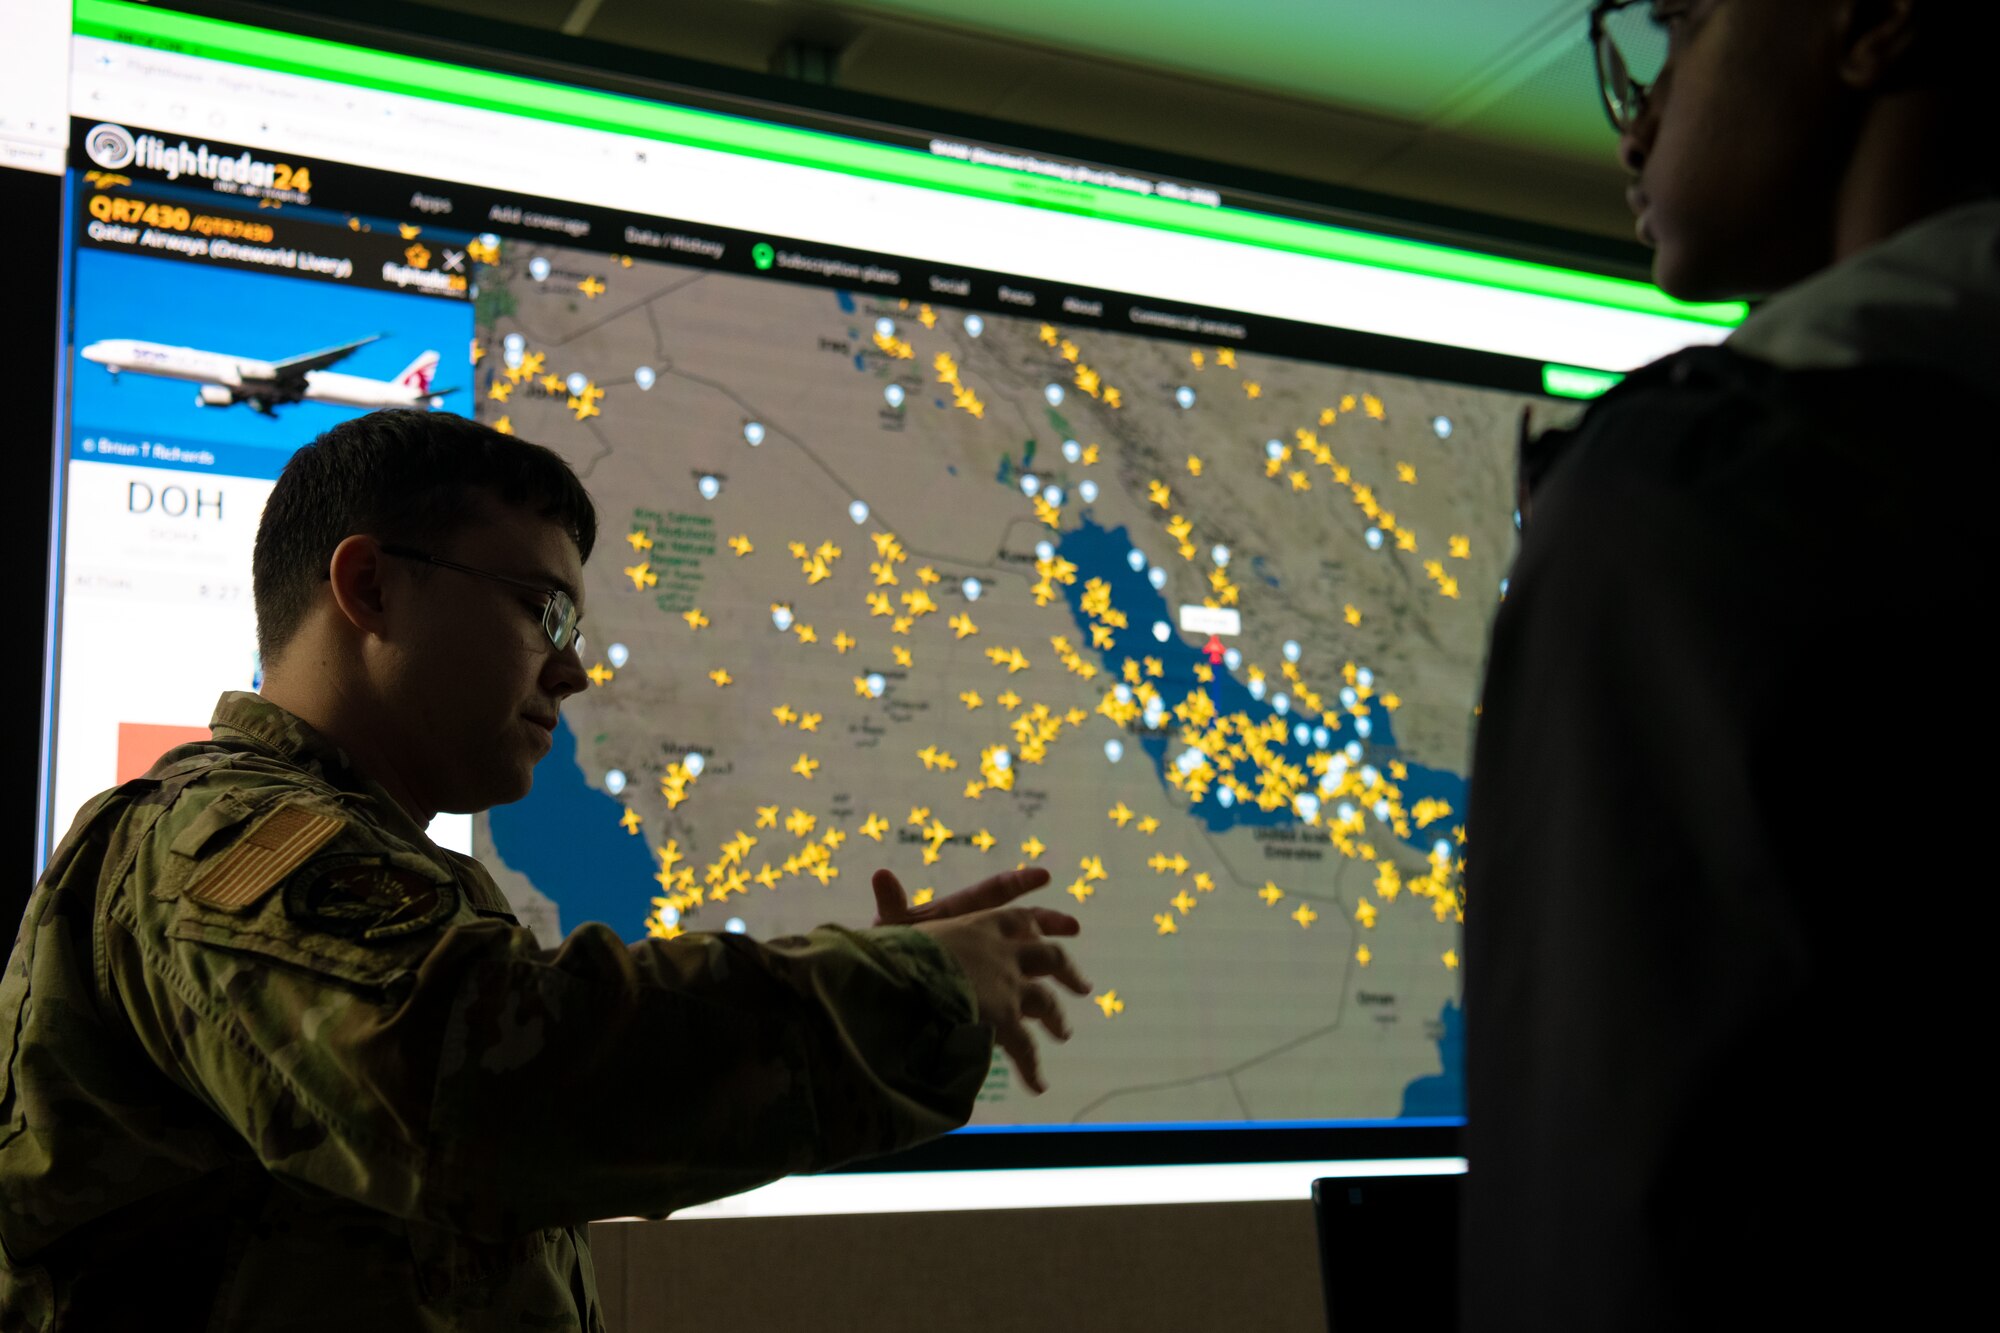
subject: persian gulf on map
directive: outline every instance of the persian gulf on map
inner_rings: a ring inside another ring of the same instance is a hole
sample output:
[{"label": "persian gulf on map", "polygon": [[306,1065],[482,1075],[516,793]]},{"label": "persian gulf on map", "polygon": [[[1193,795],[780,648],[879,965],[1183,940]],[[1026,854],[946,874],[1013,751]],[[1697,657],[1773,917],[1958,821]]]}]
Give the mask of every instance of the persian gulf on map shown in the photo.
[{"label": "persian gulf on map", "polygon": [[1056,876],[1042,896],[1083,919],[1076,953],[1101,990],[1073,1006],[1078,1037],[1047,1054],[1051,1093],[1031,1099],[998,1063],[977,1119],[985,1123],[1258,1121],[1461,1114],[1459,960],[1465,778],[1482,648],[1514,544],[1511,476],[1522,397],[1244,352],[511,242],[480,254],[477,405],[481,420],[557,449],[592,489],[604,528],[585,586],[589,690],[573,700],[528,800],[478,820],[475,848],[545,937],[593,919],[628,936],[736,928],[761,936],[872,916],[868,874],[886,864],[921,898],[1030,862]]}]

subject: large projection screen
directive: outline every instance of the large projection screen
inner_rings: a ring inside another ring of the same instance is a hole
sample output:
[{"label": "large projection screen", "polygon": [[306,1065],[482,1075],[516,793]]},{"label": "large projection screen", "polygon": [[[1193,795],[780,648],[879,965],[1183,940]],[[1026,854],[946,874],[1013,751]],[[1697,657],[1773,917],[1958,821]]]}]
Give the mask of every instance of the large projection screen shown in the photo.
[{"label": "large projection screen", "polygon": [[1644,284],[1323,224],[1243,206],[1203,183],[928,132],[854,133],[534,77],[500,57],[437,60],[107,0],[83,0],[71,49],[63,346],[42,790],[43,856],[84,801],[204,727],[218,692],[258,684],[248,560],[262,502],[291,450],[347,416],[396,403],[464,414],[560,451],[593,491],[605,535],[586,575],[589,691],[575,698],[525,801],[436,824],[434,838],[480,857],[545,944],[593,919],[633,940],[711,929],[769,935],[870,916],[869,872],[886,864],[923,899],[1021,863],[1047,866],[1098,993],[1074,1004],[1078,1038],[1047,1053],[1048,1094],[1032,1098],[997,1058],[972,1126],[903,1166],[1002,1170],[1161,1167],[1179,1176],[1093,1176],[1076,1200],[1234,1196],[1188,1166],[1293,1162],[1308,1181],[1334,1158],[1436,1156],[1462,1118],[1460,975],[1465,789],[1484,641],[1514,551],[1514,455],[1524,422],[1553,420],[1633,366],[1728,331],[1741,308],[1680,306]]}]

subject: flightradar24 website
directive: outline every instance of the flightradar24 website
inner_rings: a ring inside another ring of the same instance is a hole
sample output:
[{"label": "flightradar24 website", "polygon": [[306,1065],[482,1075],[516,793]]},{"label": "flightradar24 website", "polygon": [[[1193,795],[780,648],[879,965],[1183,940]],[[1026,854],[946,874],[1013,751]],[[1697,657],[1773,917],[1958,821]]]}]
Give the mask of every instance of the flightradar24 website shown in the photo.
[{"label": "flightradar24 website", "polygon": [[[542,937],[602,919],[629,939],[699,928],[774,934],[853,915],[828,896],[867,869],[842,840],[948,888],[1020,859],[1068,856],[1080,911],[1145,892],[1096,931],[1104,1018],[1121,1024],[1067,1100],[1026,1102],[997,1065],[980,1121],[1451,1120],[1460,1114],[1456,953],[1465,742],[1487,602],[1459,588],[1497,590],[1512,541],[1506,462],[1522,406],[1537,401],[1539,364],[949,266],[186,139],[131,125],[77,124],[68,435],[54,820],[203,726],[218,690],[258,682],[248,558],[261,504],[290,451],[345,417],[392,404],[456,411],[558,448],[599,496],[608,549],[590,565],[593,673],[529,799],[439,837],[479,855]],[[1215,1015],[1228,1014],[1228,1049],[1291,1049],[1305,1015],[1352,1014],[1299,1058],[1209,1086]],[[1237,745],[1290,786],[1277,806],[1228,764]],[[1422,540],[1424,597],[1412,600],[1394,574]],[[1306,597],[1337,557],[1344,599]],[[1216,751],[1169,752],[1184,723]],[[176,645],[135,673],[133,644]]]}]

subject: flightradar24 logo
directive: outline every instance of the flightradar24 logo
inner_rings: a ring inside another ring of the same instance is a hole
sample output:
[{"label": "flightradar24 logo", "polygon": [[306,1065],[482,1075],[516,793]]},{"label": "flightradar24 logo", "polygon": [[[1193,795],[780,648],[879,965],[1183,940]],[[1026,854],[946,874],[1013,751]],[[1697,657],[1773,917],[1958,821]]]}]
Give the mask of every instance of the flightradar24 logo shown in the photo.
[{"label": "flightradar24 logo", "polygon": [[233,154],[215,151],[207,142],[194,145],[184,138],[175,144],[148,132],[136,135],[121,125],[101,123],[88,130],[84,140],[85,153],[95,165],[110,172],[130,168],[159,174],[169,181],[191,178],[211,181],[220,192],[307,203],[311,177],[310,168],[263,160],[247,149]]},{"label": "flightradar24 logo", "polygon": [[85,151],[90,160],[99,167],[109,171],[118,171],[132,164],[137,154],[137,145],[131,133],[122,126],[106,123],[101,123],[91,128],[85,137]]}]

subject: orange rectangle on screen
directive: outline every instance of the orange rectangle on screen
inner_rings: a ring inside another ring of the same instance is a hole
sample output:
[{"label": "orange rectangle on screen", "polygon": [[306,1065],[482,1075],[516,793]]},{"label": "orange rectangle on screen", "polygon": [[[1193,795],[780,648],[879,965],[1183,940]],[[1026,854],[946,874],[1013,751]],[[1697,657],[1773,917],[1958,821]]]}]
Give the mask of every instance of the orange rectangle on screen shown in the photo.
[{"label": "orange rectangle on screen", "polygon": [[115,782],[119,784],[144,775],[162,754],[178,745],[209,738],[211,734],[207,726],[200,726],[119,722],[118,727],[117,754]]}]

